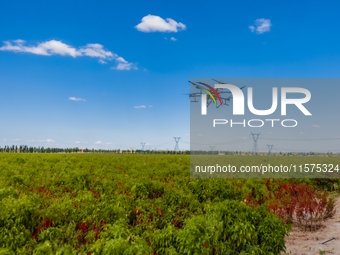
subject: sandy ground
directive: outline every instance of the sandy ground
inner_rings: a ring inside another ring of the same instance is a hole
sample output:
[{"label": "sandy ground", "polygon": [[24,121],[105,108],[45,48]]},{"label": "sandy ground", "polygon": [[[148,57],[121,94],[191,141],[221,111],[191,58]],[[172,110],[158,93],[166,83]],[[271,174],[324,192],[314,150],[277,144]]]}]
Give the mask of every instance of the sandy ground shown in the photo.
[{"label": "sandy ground", "polygon": [[[328,255],[329,254],[340,255],[340,198],[336,198],[336,212],[333,218],[329,219],[324,222],[324,227],[316,231],[312,232],[308,231],[304,231],[294,226],[289,236],[285,238],[286,244],[286,253],[281,253],[287,255],[324,255],[322,254]],[[335,240],[330,241],[325,244],[322,243],[335,237]]]}]

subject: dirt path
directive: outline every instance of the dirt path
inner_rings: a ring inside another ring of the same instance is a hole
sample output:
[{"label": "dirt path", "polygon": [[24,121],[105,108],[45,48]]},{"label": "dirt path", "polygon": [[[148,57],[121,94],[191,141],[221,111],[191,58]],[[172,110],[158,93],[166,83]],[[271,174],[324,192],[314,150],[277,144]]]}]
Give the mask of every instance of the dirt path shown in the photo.
[{"label": "dirt path", "polygon": [[[314,232],[303,231],[296,227],[294,227],[290,233],[290,236],[286,237],[286,253],[282,254],[297,255],[327,255],[329,254],[340,255],[340,198],[336,198],[336,205],[335,203],[336,212],[333,218],[328,220],[323,224],[326,226]],[[321,244],[324,242],[333,238],[336,239],[331,241],[325,244]]]}]

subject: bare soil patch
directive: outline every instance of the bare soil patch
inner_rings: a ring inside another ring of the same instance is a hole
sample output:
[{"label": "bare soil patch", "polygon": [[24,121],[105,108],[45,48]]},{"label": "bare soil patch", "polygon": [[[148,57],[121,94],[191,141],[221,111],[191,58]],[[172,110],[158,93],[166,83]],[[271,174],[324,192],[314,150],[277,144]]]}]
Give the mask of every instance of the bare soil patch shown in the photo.
[{"label": "bare soil patch", "polygon": [[[286,253],[281,253],[284,255],[324,255],[322,254],[328,255],[329,254],[340,255],[340,197],[336,198],[335,206],[336,212],[334,216],[330,219],[326,220],[321,228],[313,232],[301,230],[301,228],[294,226],[291,231],[289,236],[285,238],[286,246]],[[323,243],[331,239],[334,239],[326,243]]]}]

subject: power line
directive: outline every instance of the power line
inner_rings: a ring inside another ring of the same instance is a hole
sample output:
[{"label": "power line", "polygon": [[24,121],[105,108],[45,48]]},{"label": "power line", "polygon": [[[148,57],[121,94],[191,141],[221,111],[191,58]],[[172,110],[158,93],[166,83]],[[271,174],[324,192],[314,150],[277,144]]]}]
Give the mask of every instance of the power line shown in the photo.
[{"label": "power line", "polygon": [[170,141],[160,144],[153,145],[151,146],[157,147],[168,144],[172,143],[172,141]]},{"label": "power line", "polygon": [[[249,140],[247,139],[239,139],[231,141],[230,141],[219,143],[214,143],[218,145],[223,144],[228,144],[238,142],[243,142]],[[208,145],[210,144],[196,143],[190,142],[182,140],[183,143],[187,143],[195,145]]]},{"label": "power line", "polygon": [[261,137],[261,139],[268,140],[272,140],[289,141],[312,141],[327,140],[331,140],[340,139],[340,137],[330,138],[313,138],[307,139],[308,138],[298,139],[280,138],[271,138]]}]

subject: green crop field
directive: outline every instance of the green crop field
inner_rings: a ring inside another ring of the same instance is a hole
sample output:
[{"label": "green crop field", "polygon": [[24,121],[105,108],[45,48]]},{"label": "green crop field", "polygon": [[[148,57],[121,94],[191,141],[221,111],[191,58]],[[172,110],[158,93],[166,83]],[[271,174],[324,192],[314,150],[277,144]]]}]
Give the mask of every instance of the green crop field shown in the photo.
[{"label": "green crop field", "polygon": [[[339,184],[337,179],[206,179],[190,178],[190,157],[186,155],[140,155],[108,154],[20,154],[0,153],[0,254],[160,254],[278,254],[285,249],[284,240],[294,220],[306,228],[318,227],[319,222],[331,215],[334,201],[327,196],[326,190],[332,191]],[[280,157],[284,161],[298,161],[304,158]],[[313,223],[306,220],[306,213],[313,217]],[[249,163],[257,157],[242,157]],[[235,162],[241,158],[230,156]]]}]

